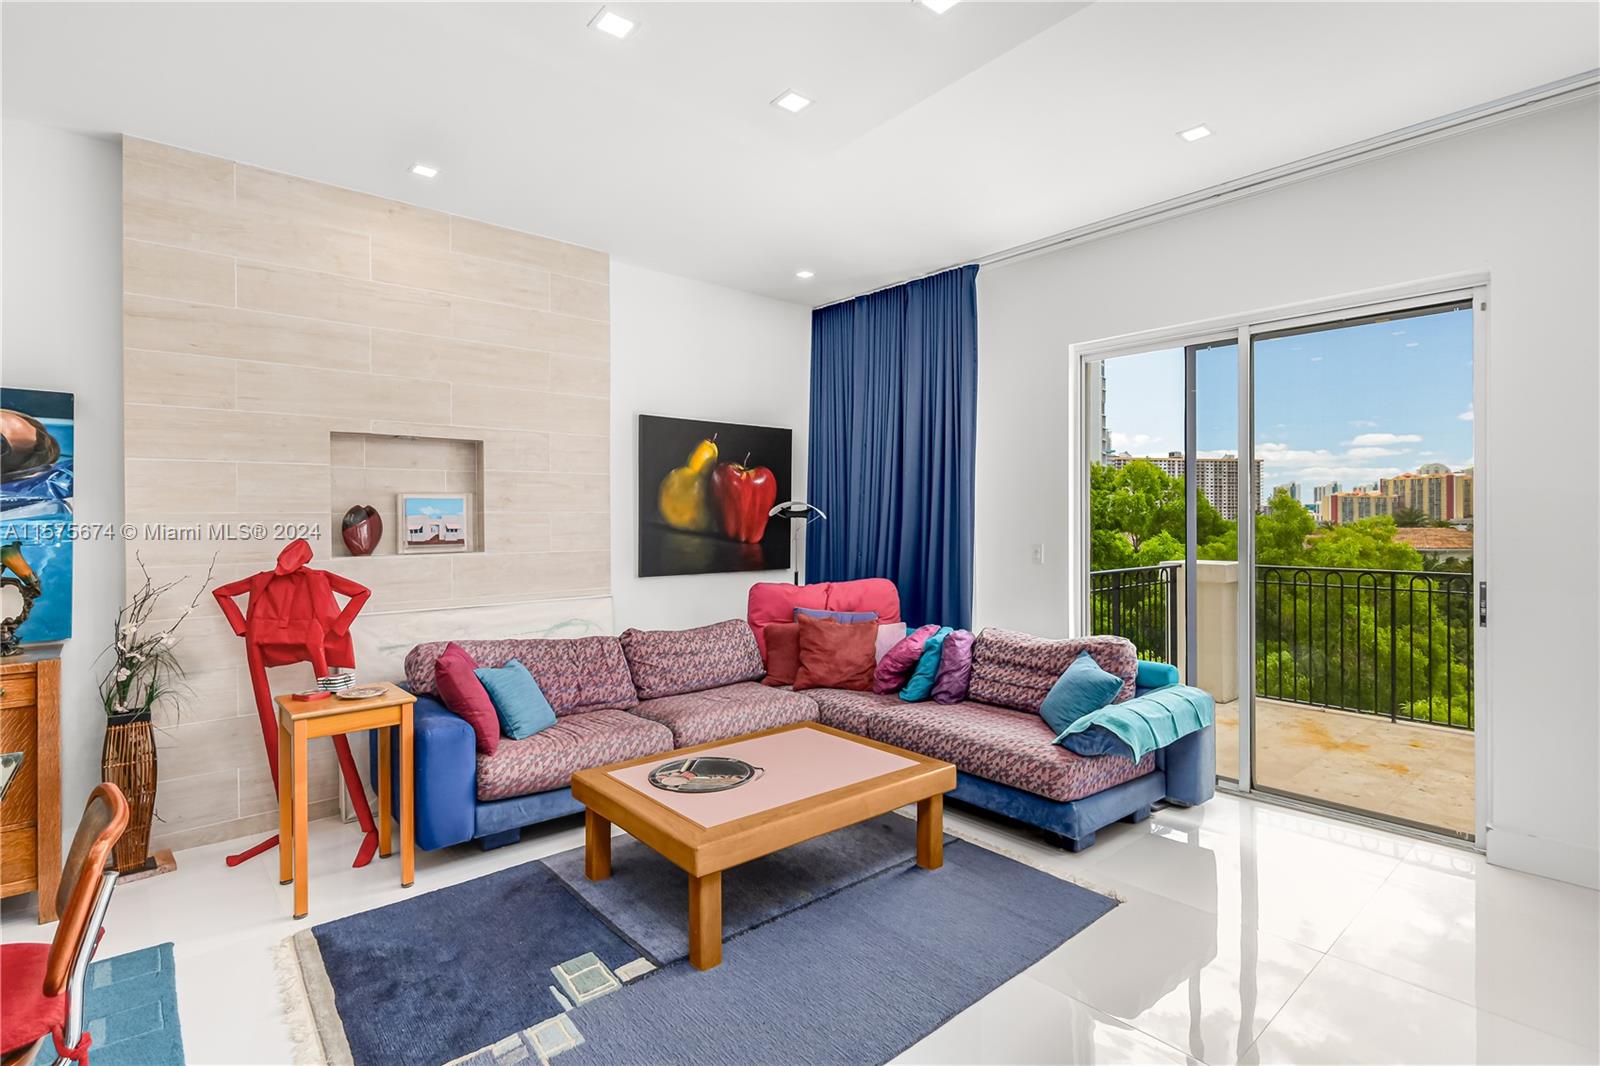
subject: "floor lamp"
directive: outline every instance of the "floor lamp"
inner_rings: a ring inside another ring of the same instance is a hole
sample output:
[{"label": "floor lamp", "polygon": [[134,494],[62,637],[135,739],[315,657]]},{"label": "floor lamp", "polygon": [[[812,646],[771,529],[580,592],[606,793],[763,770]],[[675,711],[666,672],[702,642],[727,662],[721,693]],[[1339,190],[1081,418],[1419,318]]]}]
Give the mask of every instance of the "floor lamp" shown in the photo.
[{"label": "floor lamp", "polygon": [[826,515],[821,509],[802,501],[792,500],[777,505],[770,509],[769,516],[791,519],[792,531],[791,557],[794,566],[793,575],[793,582],[797,587],[800,583],[799,552],[798,548],[800,533],[812,521],[828,519]]}]

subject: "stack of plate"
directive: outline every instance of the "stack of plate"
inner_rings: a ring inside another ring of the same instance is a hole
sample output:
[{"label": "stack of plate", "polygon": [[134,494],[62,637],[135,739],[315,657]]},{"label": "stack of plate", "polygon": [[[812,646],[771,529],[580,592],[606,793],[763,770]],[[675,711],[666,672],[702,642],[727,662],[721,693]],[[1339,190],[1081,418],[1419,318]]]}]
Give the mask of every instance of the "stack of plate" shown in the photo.
[{"label": "stack of plate", "polygon": [[316,683],[318,690],[335,693],[350,688],[355,682],[354,673],[344,672],[317,678]]}]

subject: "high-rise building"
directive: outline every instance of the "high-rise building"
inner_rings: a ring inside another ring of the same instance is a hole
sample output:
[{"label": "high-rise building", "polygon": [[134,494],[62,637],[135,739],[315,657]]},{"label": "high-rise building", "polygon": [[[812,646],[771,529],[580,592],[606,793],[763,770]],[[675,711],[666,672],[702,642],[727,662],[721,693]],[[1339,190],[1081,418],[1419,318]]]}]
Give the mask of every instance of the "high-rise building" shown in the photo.
[{"label": "high-rise building", "polygon": [[1414,472],[1381,479],[1380,493],[1395,497],[1394,510],[1413,509],[1423,512],[1429,519],[1447,522],[1469,520],[1473,517],[1472,502],[1473,469],[1453,471],[1443,464],[1429,462]]},{"label": "high-rise building", "polygon": [[1299,482],[1289,482],[1280,487],[1296,502],[1302,502],[1302,491]]},{"label": "high-rise building", "polygon": [[1094,438],[1097,442],[1098,452],[1091,454],[1091,461],[1104,466],[1113,452],[1112,441],[1107,419],[1107,385],[1104,364],[1098,361],[1088,363],[1087,387],[1090,396],[1097,400],[1096,408],[1098,415],[1097,427],[1098,431]]},{"label": "high-rise building", "polygon": [[[1203,497],[1227,520],[1236,520],[1238,516],[1239,464],[1236,456],[1227,455],[1219,457],[1202,457],[1195,460],[1198,493]],[[1183,452],[1170,452],[1166,457],[1139,457],[1126,454],[1107,454],[1105,464],[1119,468],[1135,461],[1149,462],[1170,476],[1181,480],[1186,473]],[[1261,481],[1262,459],[1254,462],[1255,479],[1252,486],[1257,512],[1261,510]]]},{"label": "high-rise building", "polygon": [[1324,498],[1341,490],[1338,482],[1331,482],[1312,487],[1312,503],[1319,506]]},{"label": "high-rise building", "polygon": [[1326,524],[1341,524],[1368,518],[1392,515],[1395,508],[1394,497],[1378,492],[1363,490],[1335,492],[1324,495],[1319,503],[1317,512],[1318,520]]}]

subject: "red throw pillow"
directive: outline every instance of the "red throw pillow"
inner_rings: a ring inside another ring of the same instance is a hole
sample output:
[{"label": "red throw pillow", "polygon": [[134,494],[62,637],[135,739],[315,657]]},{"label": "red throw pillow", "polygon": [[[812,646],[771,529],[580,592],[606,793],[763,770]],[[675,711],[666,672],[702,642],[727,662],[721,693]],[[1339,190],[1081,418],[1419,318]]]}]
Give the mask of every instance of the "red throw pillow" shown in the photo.
[{"label": "red throw pillow", "polygon": [[795,690],[823,687],[865,691],[870,688],[876,664],[875,653],[877,623],[873,621],[846,623],[801,615],[798,619],[798,667],[794,683]]},{"label": "red throw pillow", "polygon": [[774,687],[792,685],[795,681],[798,666],[799,644],[799,625],[793,622],[768,624],[765,628],[767,674],[762,683]]},{"label": "red throw pillow", "polygon": [[435,663],[435,685],[445,707],[466,721],[474,730],[477,752],[486,755],[494,755],[501,736],[499,719],[487,691],[475,673],[476,664],[470,654],[458,644],[451,641]]}]

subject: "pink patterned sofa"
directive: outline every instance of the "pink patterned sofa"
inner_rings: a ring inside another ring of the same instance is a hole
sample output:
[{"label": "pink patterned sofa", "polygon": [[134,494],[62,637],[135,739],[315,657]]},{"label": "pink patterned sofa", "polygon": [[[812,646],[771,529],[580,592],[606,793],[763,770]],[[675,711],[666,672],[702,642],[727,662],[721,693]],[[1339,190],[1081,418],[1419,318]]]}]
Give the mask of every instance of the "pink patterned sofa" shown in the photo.
[{"label": "pink patterned sofa", "polygon": [[1083,651],[1125,682],[1121,698],[1178,681],[1175,669],[1138,661],[1132,644],[1118,637],[1051,640],[990,628],[975,639],[969,699],[955,704],[905,703],[896,696],[830,689],[789,690],[759,684],[765,672],[759,641],[763,627],[784,617],[784,596],[834,609],[876,609],[899,617],[894,585],[880,581],[803,587],[758,585],[751,592],[752,618],[679,631],[626,630],[620,637],[458,642],[483,666],[498,666],[519,658],[534,675],[558,716],[555,725],[523,740],[503,739],[492,756],[478,755],[471,726],[441,705],[432,670],[445,642],[418,645],[406,656],[407,686],[419,696],[414,715],[416,842],[427,850],[476,839],[487,849],[516,841],[522,827],[582,810],[568,789],[571,774],[580,769],[808,720],[951,761],[959,771],[953,799],[1043,828],[1076,850],[1093,844],[1095,830],[1118,819],[1141,820],[1159,798],[1188,805],[1209,799],[1214,785],[1214,733],[1210,728],[1136,761],[1123,756],[1082,757],[1053,742],[1054,733],[1038,714],[1039,703],[1062,672]]}]

